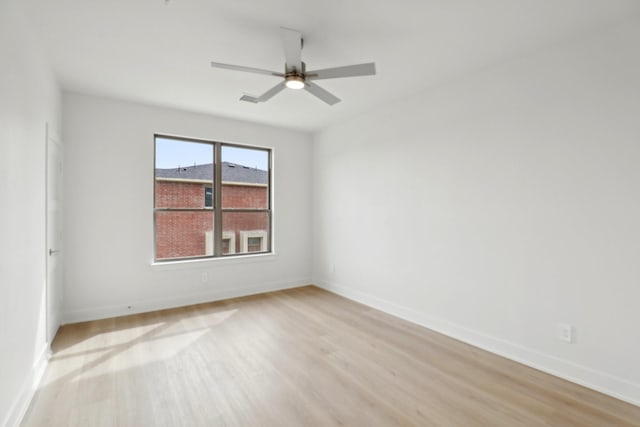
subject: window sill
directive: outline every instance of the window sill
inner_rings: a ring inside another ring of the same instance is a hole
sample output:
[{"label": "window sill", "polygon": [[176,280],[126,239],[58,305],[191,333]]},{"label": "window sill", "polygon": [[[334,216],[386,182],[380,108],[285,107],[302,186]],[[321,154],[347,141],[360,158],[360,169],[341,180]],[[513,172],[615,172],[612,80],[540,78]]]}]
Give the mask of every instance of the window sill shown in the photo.
[{"label": "window sill", "polygon": [[221,266],[238,264],[262,262],[272,262],[277,260],[277,253],[270,253],[258,254],[252,255],[232,256],[213,258],[208,258],[181,260],[158,262],[151,261],[150,265],[151,269],[160,271],[165,270],[196,269],[208,268],[216,266]]}]

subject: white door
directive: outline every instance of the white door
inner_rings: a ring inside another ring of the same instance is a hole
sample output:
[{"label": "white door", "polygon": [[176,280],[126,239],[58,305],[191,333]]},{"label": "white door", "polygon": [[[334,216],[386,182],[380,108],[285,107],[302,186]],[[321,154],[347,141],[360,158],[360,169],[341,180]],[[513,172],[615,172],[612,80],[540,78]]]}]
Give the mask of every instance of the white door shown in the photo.
[{"label": "white door", "polygon": [[46,141],[47,163],[46,177],[47,181],[46,192],[46,238],[47,242],[46,263],[47,274],[46,297],[47,341],[51,344],[60,323],[59,314],[61,309],[62,289],[62,173],[62,146],[58,137],[48,124]]}]

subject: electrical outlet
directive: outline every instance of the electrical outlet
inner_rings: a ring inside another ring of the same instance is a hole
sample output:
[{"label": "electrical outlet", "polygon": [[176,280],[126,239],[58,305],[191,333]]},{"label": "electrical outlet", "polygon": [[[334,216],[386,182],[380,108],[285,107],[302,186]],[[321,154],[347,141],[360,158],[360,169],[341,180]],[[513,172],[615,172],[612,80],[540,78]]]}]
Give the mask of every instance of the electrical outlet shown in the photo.
[{"label": "electrical outlet", "polygon": [[208,281],[208,274],[205,270],[205,272],[202,272],[201,278],[201,282],[204,283]]},{"label": "electrical outlet", "polygon": [[574,329],[572,325],[566,324],[562,323],[558,324],[558,339],[561,341],[569,343],[573,343],[574,339]]},{"label": "electrical outlet", "polygon": [[335,273],[335,265],[336,264],[332,263],[330,265],[330,273],[333,273],[331,274]]}]

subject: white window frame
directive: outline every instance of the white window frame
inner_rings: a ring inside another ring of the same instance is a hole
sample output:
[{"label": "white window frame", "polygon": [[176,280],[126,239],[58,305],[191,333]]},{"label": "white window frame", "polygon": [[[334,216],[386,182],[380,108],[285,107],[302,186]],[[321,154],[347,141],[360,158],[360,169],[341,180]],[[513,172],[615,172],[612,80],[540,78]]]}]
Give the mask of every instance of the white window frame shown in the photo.
[{"label": "white window frame", "polygon": [[[236,237],[234,231],[223,231],[222,240],[229,240],[229,252],[225,255],[236,254]],[[213,230],[205,231],[205,254],[209,256],[213,254]]]},{"label": "white window frame", "polygon": [[222,237],[223,241],[228,239],[229,241],[229,250],[227,254],[228,255],[237,253],[236,252],[236,236],[234,231],[223,231],[223,235]]},{"label": "white window frame", "polygon": [[240,232],[240,252],[244,253],[248,253],[248,242],[249,238],[253,238],[257,237],[261,238],[261,243],[260,252],[264,252],[267,251],[267,230],[245,230]]},{"label": "white window frame", "polygon": [[[159,134],[154,134],[154,142],[159,138],[179,141],[208,144],[213,147],[214,153],[212,160],[214,167],[214,177],[212,185],[213,195],[213,207],[190,208],[156,207],[156,184],[163,179],[158,178],[154,172],[154,253],[153,263],[168,263],[205,258],[222,258],[228,255],[234,255],[257,254],[258,252],[247,253],[248,243],[247,238],[240,242],[245,249],[241,251],[236,251],[236,233],[223,231],[221,234],[223,214],[229,212],[266,213],[268,220],[268,230],[250,230],[249,233],[254,232],[259,233],[250,237],[261,237],[261,248],[260,253],[273,253],[273,220],[272,197],[272,179],[273,175],[272,164],[273,159],[272,148],[233,143]],[[267,208],[222,208],[222,187],[226,182],[222,181],[222,147],[234,147],[245,149],[261,150],[268,153],[267,198]],[[192,256],[160,259],[155,252],[157,248],[156,242],[157,232],[156,213],[166,211],[205,211],[203,210],[214,211],[214,217],[213,230],[205,232],[205,254],[201,256]],[[222,243],[223,239],[229,239],[229,250],[228,254],[222,254]],[[154,149],[154,163],[157,157]],[[206,188],[205,190],[205,202],[206,200]]]}]

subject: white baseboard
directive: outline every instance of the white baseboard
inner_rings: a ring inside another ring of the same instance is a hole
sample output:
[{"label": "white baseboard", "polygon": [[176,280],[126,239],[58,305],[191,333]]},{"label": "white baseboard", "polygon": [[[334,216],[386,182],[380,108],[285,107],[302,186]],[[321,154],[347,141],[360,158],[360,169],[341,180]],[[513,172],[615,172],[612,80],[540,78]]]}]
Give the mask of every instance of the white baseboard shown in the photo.
[{"label": "white baseboard", "polygon": [[611,396],[640,407],[640,385],[625,380],[554,356],[542,353],[515,343],[485,334],[481,332],[452,323],[394,303],[375,296],[322,280],[315,280],[316,285],[326,290],[435,331],[512,360],[558,377]]},{"label": "white baseboard", "polygon": [[7,427],[18,427],[22,421],[34,396],[36,390],[41,381],[50,357],[51,353],[48,342],[43,348],[31,369],[24,379],[23,384],[2,426]]},{"label": "white baseboard", "polygon": [[279,281],[250,286],[216,289],[201,293],[183,295],[179,295],[169,298],[143,300],[136,302],[66,311],[63,316],[63,323],[67,324],[135,314],[216,301],[221,300],[304,286],[311,284],[311,279],[307,277],[299,279],[286,281]]}]

